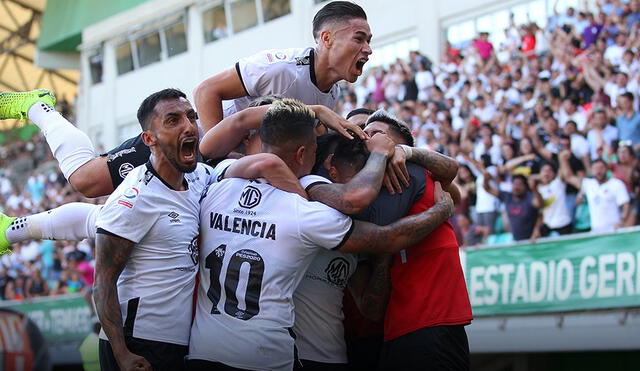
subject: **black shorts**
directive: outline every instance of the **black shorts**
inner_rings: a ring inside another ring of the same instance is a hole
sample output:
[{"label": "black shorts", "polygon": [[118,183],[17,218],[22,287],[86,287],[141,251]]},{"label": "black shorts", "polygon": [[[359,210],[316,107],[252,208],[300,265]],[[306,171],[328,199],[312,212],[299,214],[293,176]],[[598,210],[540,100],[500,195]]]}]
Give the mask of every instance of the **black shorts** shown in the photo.
[{"label": "black shorts", "polygon": [[211,371],[209,370],[218,371],[243,371],[244,369],[235,368],[224,364],[223,363],[203,360],[195,359],[191,359],[186,361],[186,369],[189,371]]},{"label": "black shorts", "polygon": [[453,326],[440,326],[424,328],[410,333],[384,343],[382,353],[381,369],[388,370],[469,370],[469,349],[467,336],[463,324]]},{"label": "black shorts", "polygon": [[347,364],[329,363],[317,362],[315,361],[305,360],[302,359],[294,364],[294,370],[299,371],[348,371],[349,369]]},{"label": "black shorts", "polygon": [[377,334],[375,335],[371,335],[360,339],[347,341],[347,351],[349,363],[349,370],[376,370],[380,361],[380,356],[383,343],[383,334]]},{"label": "black shorts", "polygon": [[[125,336],[125,343],[130,352],[143,357],[150,363],[154,371],[164,370],[168,371],[179,370],[185,370],[185,358],[188,353],[188,346],[180,345]],[[102,371],[118,371],[120,370],[108,341],[100,339],[99,346],[99,356],[100,366]]]},{"label": "black shorts", "polygon": [[138,166],[145,164],[149,159],[151,153],[149,148],[143,142],[140,133],[138,136],[128,139],[115,148],[102,155],[107,157],[107,163],[114,189],[118,186],[132,169]]}]

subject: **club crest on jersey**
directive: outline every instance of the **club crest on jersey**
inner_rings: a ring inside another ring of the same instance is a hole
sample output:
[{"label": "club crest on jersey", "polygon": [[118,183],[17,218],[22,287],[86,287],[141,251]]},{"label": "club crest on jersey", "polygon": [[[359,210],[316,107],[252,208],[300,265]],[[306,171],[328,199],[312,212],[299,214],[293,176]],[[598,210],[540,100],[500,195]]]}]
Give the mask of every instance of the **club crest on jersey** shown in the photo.
[{"label": "club crest on jersey", "polygon": [[241,207],[245,208],[250,209],[256,206],[260,203],[261,199],[261,194],[260,190],[252,186],[246,186],[243,191],[238,202]]},{"label": "club crest on jersey", "polygon": [[134,167],[132,164],[128,163],[123,163],[119,168],[119,174],[123,179],[127,176],[130,171],[134,169]]},{"label": "club crest on jersey", "polygon": [[345,258],[337,257],[330,261],[330,262],[325,270],[327,277],[328,282],[337,286],[343,287],[346,286],[350,265],[350,264]]}]

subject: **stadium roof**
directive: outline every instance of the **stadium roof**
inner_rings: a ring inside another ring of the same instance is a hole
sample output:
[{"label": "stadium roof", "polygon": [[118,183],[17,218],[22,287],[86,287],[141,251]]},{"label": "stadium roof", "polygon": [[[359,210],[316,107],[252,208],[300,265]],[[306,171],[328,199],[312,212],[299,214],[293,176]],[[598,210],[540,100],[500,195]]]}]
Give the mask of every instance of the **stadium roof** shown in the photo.
[{"label": "stadium roof", "polygon": [[[36,41],[40,33],[42,14],[46,0],[0,0],[0,53],[0,91],[13,91],[30,90],[41,87],[53,90],[59,98],[65,97],[70,100],[74,98],[77,88],[78,72],[69,70],[44,69],[37,67],[34,63],[36,52]],[[16,121],[6,121],[0,121],[0,131],[12,128],[18,124]]]},{"label": "stadium roof", "polygon": [[42,32],[38,40],[38,49],[45,51],[74,52],[81,41],[82,31],[85,27],[98,22],[110,16],[134,7],[149,0],[85,0],[81,1],[75,0],[49,0],[46,7],[42,21]]}]

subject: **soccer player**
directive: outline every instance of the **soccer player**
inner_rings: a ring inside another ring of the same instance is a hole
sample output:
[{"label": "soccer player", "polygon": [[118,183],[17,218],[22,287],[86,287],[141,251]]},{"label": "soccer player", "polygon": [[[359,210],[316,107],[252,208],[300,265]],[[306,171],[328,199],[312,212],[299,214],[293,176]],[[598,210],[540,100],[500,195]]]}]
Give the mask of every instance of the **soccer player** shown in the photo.
[{"label": "soccer player", "polygon": [[194,92],[196,106],[200,116],[201,123],[205,131],[216,125],[222,118],[247,107],[252,99],[274,93],[297,99],[307,105],[321,104],[333,110],[339,97],[339,88],[336,83],[342,80],[354,83],[361,74],[371,52],[370,43],[372,36],[365,11],[358,5],[347,1],[334,1],[327,3],[313,18],[313,36],[316,43],[315,48],[267,50],[240,60],[232,67],[203,81]]},{"label": "soccer player", "polygon": [[[223,99],[237,99],[226,102],[225,116],[247,107],[251,99],[270,94],[280,94],[286,97],[295,98],[311,105],[323,105],[333,110],[339,96],[338,81],[343,80],[354,82],[361,73],[371,51],[370,46],[371,34],[364,10],[356,4],[344,1],[337,1],[326,4],[313,19],[313,31],[317,44],[317,48],[297,49],[285,49],[278,51],[267,51],[239,61],[234,68],[222,72],[204,81],[195,91],[195,103],[199,113],[202,133],[214,126],[223,118],[221,103]],[[40,128],[65,177],[75,189],[87,197],[97,197],[110,194],[133,168],[146,163],[151,153],[139,135],[98,157],[88,136],[54,110],[55,96],[44,89],[29,92],[9,93],[0,93],[0,119],[29,119]],[[361,135],[356,128],[355,133]]]},{"label": "soccer player", "polygon": [[[370,322],[362,321],[362,317],[375,321],[384,318],[389,287],[384,283],[388,277],[389,263],[377,257],[359,262],[356,272],[340,270],[335,266],[353,267],[344,255],[341,260],[320,260],[326,253],[320,252],[293,296],[296,300],[296,333],[299,337],[299,353],[304,365],[307,360],[312,360],[314,365],[323,362],[327,368],[338,358],[324,351],[329,345],[344,352],[344,342],[328,342],[327,335],[343,331],[336,314],[341,312],[341,301],[324,299],[322,305],[315,304],[322,298],[333,298],[332,294],[335,290],[337,273],[344,279],[349,278],[349,298],[353,298],[355,307],[347,306],[347,326],[357,326],[354,330],[368,336],[350,340],[350,367],[361,368],[376,368],[382,337],[376,340],[376,334],[382,334],[382,327]],[[365,130],[371,135],[378,133],[388,134],[396,143],[401,145],[417,164],[407,164],[410,185],[400,194],[392,195],[384,189],[368,208],[353,217],[385,226],[405,215],[424,198],[433,197],[434,179],[440,180],[446,188],[457,194],[457,190],[450,184],[457,172],[457,165],[454,160],[432,151],[405,147],[414,145],[408,126],[381,110],[369,117]],[[332,179],[339,182],[348,182],[359,171],[365,156],[357,143],[343,141],[338,138],[339,143],[332,157],[325,164]],[[330,193],[335,184],[322,184],[322,179],[306,178],[312,183],[306,187],[311,199],[318,200],[340,210],[344,205],[339,192]],[[454,272],[460,265],[459,261],[449,259],[438,264],[451,264]],[[355,324],[350,322],[355,316],[360,320]],[[423,204],[419,204],[422,209],[428,208]],[[461,276],[455,278],[459,284]],[[324,269],[326,277],[320,273]],[[394,287],[403,283],[394,283]],[[457,295],[463,294],[458,290]]]},{"label": "soccer player", "polygon": [[[451,223],[446,221],[433,230],[428,236],[416,244],[394,255],[391,276],[392,287],[385,317],[382,368],[398,370],[431,369],[463,370],[469,368],[469,353],[467,337],[464,327],[472,321],[471,308],[459,256],[457,240]],[[423,151],[410,147],[412,143],[407,136],[393,135],[394,139],[406,149],[407,159],[426,165],[428,170],[421,169],[424,189],[412,202],[409,215],[428,210],[435,203],[433,189],[437,189],[436,183],[441,181],[445,190],[457,191],[450,185],[457,172],[457,164],[432,151]],[[382,113],[371,115],[365,130],[369,134],[398,132],[396,120]]]},{"label": "soccer player", "polygon": [[[188,367],[194,370],[231,367],[250,369],[292,369],[294,361],[294,340],[288,330],[293,324],[292,294],[315,254],[322,249],[338,249],[343,252],[390,253],[411,245],[425,237],[434,226],[447,219],[452,213],[453,203],[447,192],[436,192],[437,203],[428,211],[404,218],[386,227],[355,221],[320,203],[309,202],[302,198],[281,192],[262,182],[239,180],[226,180],[210,186],[202,202],[201,261],[196,315],[192,328]],[[260,130],[263,151],[275,154],[284,160],[298,177],[308,174],[315,161],[316,139],[314,133],[314,116],[307,107],[294,101],[286,100],[272,104],[267,112]],[[372,149],[372,156],[385,158],[393,153],[393,145],[384,136],[371,139],[385,142],[381,148]]]},{"label": "soccer player", "polygon": [[[61,218],[67,211],[61,210],[50,213],[58,217],[56,228],[51,226],[54,221],[43,213],[35,216],[13,220],[4,236],[9,241],[20,238],[19,234],[29,230],[52,234],[51,238],[68,237],[75,239],[91,237],[97,223],[96,269],[95,298],[99,315],[104,331],[101,335],[101,365],[104,370],[135,367],[173,370],[182,368],[190,329],[192,295],[197,262],[197,248],[199,200],[206,185],[218,178],[216,171],[203,164],[196,164],[198,141],[198,133],[195,123],[196,114],[182,92],[172,89],[166,89],[149,96],[140,106],[138,118],[144,131],[142,137],[153,151],[148,164],[136,168],[110,198],[99,215],[96,225],[92,223],[101,206],[92,205],[85,214],[86,220]],[[304,195],[297,179],[288,167],[278,168],[277,163],[284,164],[276,155],[263,154],[258,156],[248,156],[225,169],[227,176],[270,177],[259,168],[273,169],[277,176],[269,179],[271,183]],[[72,222],[79,225],[71,228],[64,225]]]},{"label": "soccer player", "polygon": [[197,248],[199,199],[210,178],[210,171],[197,163],[198,132],[195,122],[196,114],[183,93],[169,89],[150,95],[141,105],[138,111],[138,119],[143,129],[142,140],[152,150],[148,165],[134,168],[107,201],[97,220],[95,303],[103,330],[100,337],[100,362],[102,370],[135,369],[182,369],[189,338],[190,310],[184,306],[190,306],[197,264]]}]

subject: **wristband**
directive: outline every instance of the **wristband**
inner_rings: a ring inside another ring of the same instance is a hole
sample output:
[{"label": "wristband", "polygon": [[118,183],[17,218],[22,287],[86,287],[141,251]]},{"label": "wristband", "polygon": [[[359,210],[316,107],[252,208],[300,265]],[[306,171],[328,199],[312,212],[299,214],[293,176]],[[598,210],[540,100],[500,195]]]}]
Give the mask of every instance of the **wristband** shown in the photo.
[{"label": "wristband", "polygon": [[412,158],[412,151],[413,153],[412,147],[411,147],[407,145],[401,144],[400,147],[404,150],[406,155],[406,159],[409,160]]}]

